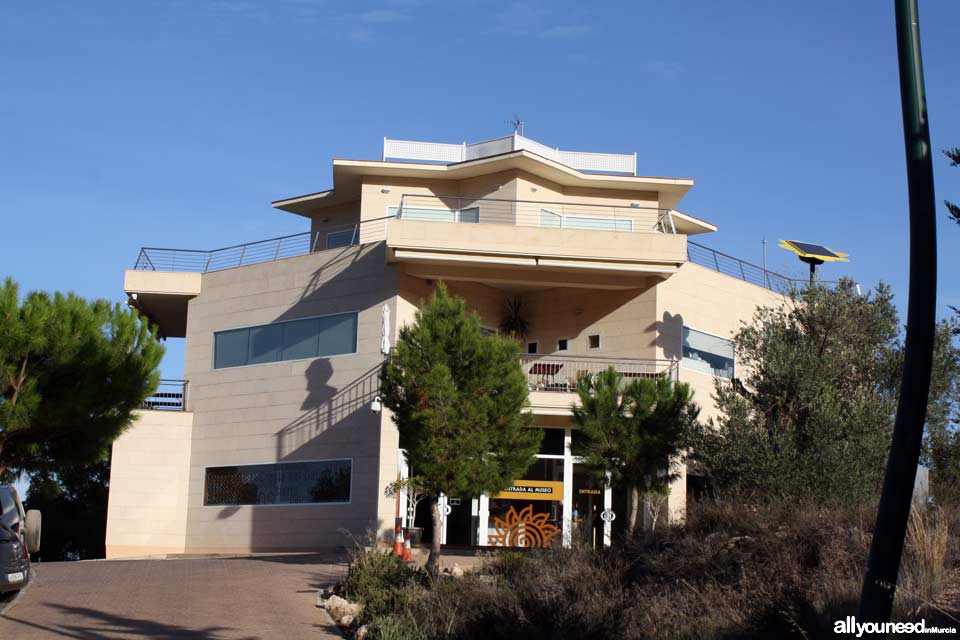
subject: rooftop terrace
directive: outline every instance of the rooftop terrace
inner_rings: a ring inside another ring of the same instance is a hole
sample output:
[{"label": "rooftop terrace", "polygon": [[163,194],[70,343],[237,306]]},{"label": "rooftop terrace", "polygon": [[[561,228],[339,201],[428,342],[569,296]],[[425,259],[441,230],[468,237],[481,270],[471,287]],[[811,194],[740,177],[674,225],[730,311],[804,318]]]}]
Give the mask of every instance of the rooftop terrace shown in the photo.
[{"label": "rooftop terrace", "polygon": [[515,133],[516,134],[474,143],[463,142],[459,144],[398,140],[384,138],[382,160],[402,160],[448,164],[462,162],[500,155],[520,150],[525,150],[575,169],[586,172],[611,173],[630,175],[637,175],[637,153],[626,154],[568,151],[548,146]]}]

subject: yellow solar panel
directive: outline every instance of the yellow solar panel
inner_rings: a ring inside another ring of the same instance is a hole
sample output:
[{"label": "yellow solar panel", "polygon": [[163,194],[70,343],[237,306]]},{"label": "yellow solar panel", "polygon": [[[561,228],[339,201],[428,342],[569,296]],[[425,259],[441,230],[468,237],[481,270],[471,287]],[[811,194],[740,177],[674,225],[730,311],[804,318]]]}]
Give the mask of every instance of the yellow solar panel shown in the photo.
[{"label": "yellow solar panel", "polygon": [[822,245],[817,244],[791,240],[781,240],[778,246],[794,252],[802,259],[815,260],[822,262],[837,261],[848,262],[847,256],[850,254],[834,251]]}]

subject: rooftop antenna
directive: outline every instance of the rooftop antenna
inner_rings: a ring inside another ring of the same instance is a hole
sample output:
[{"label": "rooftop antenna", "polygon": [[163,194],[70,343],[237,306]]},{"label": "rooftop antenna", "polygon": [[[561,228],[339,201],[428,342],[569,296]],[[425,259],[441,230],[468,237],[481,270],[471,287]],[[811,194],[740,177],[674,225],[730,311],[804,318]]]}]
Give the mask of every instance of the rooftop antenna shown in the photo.
[{"label": "rooftop antenna", "polygon": [[524,135],[524,128],[525,122],[520,119],[518,115],[515,115],[513,120],[506,121],[507,125],[512,125],[514,130],[514,134]]}]

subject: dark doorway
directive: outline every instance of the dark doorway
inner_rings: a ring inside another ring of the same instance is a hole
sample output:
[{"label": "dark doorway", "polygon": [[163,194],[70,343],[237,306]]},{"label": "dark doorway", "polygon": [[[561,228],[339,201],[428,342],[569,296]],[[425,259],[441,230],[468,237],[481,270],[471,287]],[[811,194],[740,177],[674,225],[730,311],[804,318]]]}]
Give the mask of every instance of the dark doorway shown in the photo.
[{"label": "dark doorway", "polygon": [[603,484],[596,475],[579,464],[574,464],[573,481],[573,500],[574,510],[572,514],[572,520],[574,540],[595,548],[601,548],[603,544],[603,521],[601,517],[604,507],[604,489]]},{"label": "dark doorway", "polygon": [[469,497],[462,498],[456,497],[449,497],[447,501],[450,511],[447,517],[446,525],[447,529],[446,546],[471,546],[477,544],[478,519],[473,513],[473,499]]}]

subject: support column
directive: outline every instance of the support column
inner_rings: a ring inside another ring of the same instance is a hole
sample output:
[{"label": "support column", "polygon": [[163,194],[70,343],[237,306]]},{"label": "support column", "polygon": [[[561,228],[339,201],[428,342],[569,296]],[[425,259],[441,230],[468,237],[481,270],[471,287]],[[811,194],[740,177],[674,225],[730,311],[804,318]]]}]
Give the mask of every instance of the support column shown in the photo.
[{"label": "support column", "polygon": [[562,531],[563,547],[570,547],[572,544],[572,538],[573,534],[572,527],[573,497],[573,457],[571,452],[572,434],[571,429],[564,429],[564,438],[563,477],[563,498]]},{"label": "support column", "polygon": [[486,494],[482,494],[479,499],[479,521],[478,544],[481,546],[487,546],[489,543],[488,539],[489,525],[489,496]]},{"label": "support column", "polygon": [[[610,474],[608,471],[604,491],[604,512],[612,513],[612,489],[610,481]],[[604,547],[609,547],[611,544],[612,532],[612,521],[608,519],[604,519],[603,532],[603,543]]]},{"label": "support column", "polygon": [[[400,510],[402,521],[403,528],[413,526],[412,521],[408,521],[409,500],[407,490],[402,490],[400,498]],[[401,479],[405,479],[409,477],[409,469],[402,449],[398,449],[397,454],[398,458],[397,462],[399,475]]]},{"label": "support column", "polygon": [[[448,513],[450,508],[448,504],[448,497],[441,493],[438,499],[438,507],[441,518],[441,524],[440,541],[442,545],[447,543],[447,528],[446,526]],[[437,535],[436,531],[433,535]]]}]

